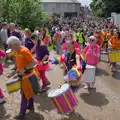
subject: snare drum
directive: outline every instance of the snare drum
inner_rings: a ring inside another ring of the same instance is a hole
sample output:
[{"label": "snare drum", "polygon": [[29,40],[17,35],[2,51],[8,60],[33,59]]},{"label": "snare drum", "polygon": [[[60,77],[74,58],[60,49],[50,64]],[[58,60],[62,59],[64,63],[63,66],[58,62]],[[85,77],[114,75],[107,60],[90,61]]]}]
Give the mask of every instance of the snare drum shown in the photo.
[{"label": "snare drum", "polygon": [[88,65],[86,65],[86,69],[83,76],[83,82],[87,83],[91,83],[95,81],[95,76],[96,66]]},{"label": "snare drum", "polygon": [[14,52],[10,49],[9,48],[6,52],[7,56],[10,57],[14,56]]},{"label": "snare drum", "polygon": [[56,108],[58,113],[67,114],[65,113],[70,113],[76,108],[78,103],[77,99],[71,89],[69,85],[70,84],[63,84],[60,88],[52,89],[48,91],[48,96],[51,100],[53,104],[54,104]]},{"label": "snare drum", "polygon": [[109,56],[110,62],[119,62],[120,60],[120,50],[112,50],[110,51],[109,49]]},{"label": "snare drum", "polygon": [[15,92],[21,89],[21,80],[20,79],[16,79],[14,80],[8,81],[6,84],[8,92],[11,93]]}]

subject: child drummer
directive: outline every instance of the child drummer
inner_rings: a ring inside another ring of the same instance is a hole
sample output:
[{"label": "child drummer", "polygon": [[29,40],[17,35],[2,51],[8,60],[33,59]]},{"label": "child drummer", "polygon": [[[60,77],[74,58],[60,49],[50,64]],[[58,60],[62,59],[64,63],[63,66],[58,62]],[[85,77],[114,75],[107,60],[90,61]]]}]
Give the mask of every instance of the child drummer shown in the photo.
[{"label": "child drummer", "polygon": [[[52,62],[52,64],[56,64],[63,63],[64,65],[64,75],[68,82],[69,81],[75,80],[76,81],[80,78],[82,70],[81,60],[82,60],[80,55],[80,51],[77,49],[75,49],[74,42],[72,41],[68,41],[66,42],[67,50],[63,55],[59,56],[59,58],[54,58]],[[75,87],[74,85],[74,87],[78,88],[77,84]],[[71,87],[73,88],[73,86]]]}]

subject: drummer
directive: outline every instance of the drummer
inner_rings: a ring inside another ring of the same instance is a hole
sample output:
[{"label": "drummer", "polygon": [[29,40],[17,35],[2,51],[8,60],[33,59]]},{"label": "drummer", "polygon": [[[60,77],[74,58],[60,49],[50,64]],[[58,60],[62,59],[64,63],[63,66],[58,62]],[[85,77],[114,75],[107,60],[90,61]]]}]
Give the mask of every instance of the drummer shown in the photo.
[{"label": "drummer", "polygon": [[39,36],[38,36],[35,34],[34,33],[31,37],[31,40],[32,38],[34,45],[35,43],[35,48],[34,53],[35,51],[38,67],[38,69],[40,73],[40,78],[42,79],[42,83],[43,85],[42,86],[41,93],[44,92],[46,92],[47,88],[46,88],[49,84],[50,86],[50,83],[47,77],[46,76],[46,72],[49,68],[48,59],[49,61],[49,52],[47,46],[42,42],[44,41],[40,40]]},{"label": "drummer", "polygon": [[33,97],[39,92],[39,88],[37,76],[36,75],[32,68],[33,68],[33,67],[36,63],[36,61],[28,49],[22,46],[21,45],[21,41],[19,40],[20,39],[14,36],[10,36],[12,37],[8,38],[7,43],[9,48],[11,48],[15,53],[16,51],[16,61],[17,71],[19,72],[19,76],[21,80],[22,84],[21,97],[21,106],[19,115],[16,116],[15,119],[20,119],[20,120],[24,118],[25,116],[26,110],[28,109],[33,111],[34,109],[34,102]]},{"label": "drummer", "polygon": [[81,58],[79,49],[75,49],[74,42],[72,41],[68,41],[66,42],[67,48],[67,52],[66,52],[62,55],[58,58],[60,59],[53,59],[52,64],[56,64],[63,63],[64,65],[64,76],[66,76],[66,75],[73,67],[77,68],[77,72],[78,70],[81,74],[82,70],[81,62],[82,58]]},{"label": "drummer", "polygon": [[[114,50],[120,50],[120,32],[118,32],[115,28],[114,32],[114,36],[109,40],[109,46]],[[116,62],[112,63],[112,71],[115,71],[116,69]]]},{"label": "drummer", "polygon": [[[98,43],[96,43],[97,41],[96,37],[92,36],[90,36],[88,40],[89,41],[89,45],[86,46],[83,52],[84,52],[85,57],[85,61],[87,65],[95,66],[99,63],[100,51],[100,46],[96,44]],[[93,88],[95,83],[95,81],[92,83],[87,82],[85,88],[84,86],[85,89],[89,88]]]}]

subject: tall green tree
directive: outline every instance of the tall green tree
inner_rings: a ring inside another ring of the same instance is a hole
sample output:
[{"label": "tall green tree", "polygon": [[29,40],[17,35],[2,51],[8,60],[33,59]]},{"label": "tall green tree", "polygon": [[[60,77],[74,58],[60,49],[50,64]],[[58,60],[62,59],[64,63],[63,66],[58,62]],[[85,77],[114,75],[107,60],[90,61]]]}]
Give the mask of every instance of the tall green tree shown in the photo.
[{"label": "tall green tree", "polygon": [[109,17],[111,14],[111,12],[115,12],[120,13],[120,0],[93,0],[90,6],[92,10],[95,15],[105,17]]},{"label": "tall green tree", "polygon": [[41,4],[40,0],[0,0],[0,6],[3,10],[2,16],[4,19],[4,21],[10,22],[14,22],[19,24],[23,27],[26,28],[24,27],[35,28],[37,26],[42,26],[46,21],[47,19],[48,21],[48,15],[47,17],[44,15],[40,5]]}]

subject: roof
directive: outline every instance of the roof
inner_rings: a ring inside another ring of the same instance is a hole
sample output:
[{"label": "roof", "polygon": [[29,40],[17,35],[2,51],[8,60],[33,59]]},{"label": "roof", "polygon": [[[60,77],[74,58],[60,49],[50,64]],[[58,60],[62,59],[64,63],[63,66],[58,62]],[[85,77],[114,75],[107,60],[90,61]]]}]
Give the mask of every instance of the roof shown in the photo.
[{"label": "roof", "polygon": [[41,2],[46,3],[76,3],[80,4],[81,3],[77,0],[41,0]]}]

